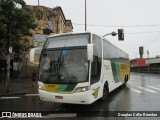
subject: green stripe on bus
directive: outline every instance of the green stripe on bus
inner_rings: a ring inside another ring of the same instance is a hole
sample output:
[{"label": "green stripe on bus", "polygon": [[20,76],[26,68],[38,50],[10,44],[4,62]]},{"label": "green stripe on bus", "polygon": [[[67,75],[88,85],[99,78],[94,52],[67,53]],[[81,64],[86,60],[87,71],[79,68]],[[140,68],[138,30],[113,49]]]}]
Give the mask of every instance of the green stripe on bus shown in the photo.
[{"label": "green stripe on bus", "polygon": [[64,89],[66,89],[68,85],[61,85],[57,88],[56,92],[61,92],[66,90]]},{"label": "green stripe on bus", "polygon": [[70,91],[74,90],[74,89],[76,85],[77,84],[70,84],[72,85],[68,85],[65,90],[66,91]]},{"label": "green stripe on bus", "polygon": [[121,78],[120,77],[120,67],[118,63],[116,62],[111,62],[112,70],[113,76],[115,83],[118,83],[119,82]]},{"label": "green stripe on bus", "polygon": [[116,65],[116,72],[117,76],[117,80],[119,83],[121,79],[120,74],[120,64],[119,63],[115,63]]},{"label": "green stripe on bus", "polygon": [[56,92],[66,92],[73,91],[76,85],[75,84],[71,85],[65,84],[67,85],[63,84],[59,86],[55,91]]}]

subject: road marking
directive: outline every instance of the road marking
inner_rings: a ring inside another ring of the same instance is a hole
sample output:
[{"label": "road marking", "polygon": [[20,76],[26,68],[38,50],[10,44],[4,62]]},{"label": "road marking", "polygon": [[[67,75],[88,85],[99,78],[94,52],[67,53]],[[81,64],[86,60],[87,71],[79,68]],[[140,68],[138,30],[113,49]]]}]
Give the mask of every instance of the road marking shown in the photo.
[{"label": "road marking", "polygon": [[140,93],[144,93],[140,91],[132,88],[131,89],[132,91],[142,94]]},{"label": "road marking", "polygon": [[15,99],[20,98],[22,97],[0,97],[0,99]]},{"label": "road marking", "polygon": [[146,86],[148,87],[156,90],[160,90],[160,88],[155,87],[151,86]]},{"label": "road marking", "polygon": [[25,96],[39,96],[39,94],[25,94]]},{"label": "road marking", "polygon": [[158,93],[156,91],[142,87],[140,86],[136,86],[139,88],[152,93]]}]

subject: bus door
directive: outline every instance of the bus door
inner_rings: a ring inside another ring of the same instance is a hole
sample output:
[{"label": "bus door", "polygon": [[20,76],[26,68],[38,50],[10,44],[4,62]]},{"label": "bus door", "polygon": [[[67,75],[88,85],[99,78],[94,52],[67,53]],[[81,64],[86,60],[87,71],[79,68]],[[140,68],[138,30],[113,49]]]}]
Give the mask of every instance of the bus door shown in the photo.
[{"label": "bus door", "polygon": [[98,99],[100,96],[101,98],[102,92],[99,91],[103,90],[100,79],[101,79],[101,73],[102,57],[102,45],[101,38],[95,35],[93,35],[93,45],[94,43],[93,52],[93,60],[91,64],[91,78],[90,82],[91,86],[92,95],[94,99]]}]

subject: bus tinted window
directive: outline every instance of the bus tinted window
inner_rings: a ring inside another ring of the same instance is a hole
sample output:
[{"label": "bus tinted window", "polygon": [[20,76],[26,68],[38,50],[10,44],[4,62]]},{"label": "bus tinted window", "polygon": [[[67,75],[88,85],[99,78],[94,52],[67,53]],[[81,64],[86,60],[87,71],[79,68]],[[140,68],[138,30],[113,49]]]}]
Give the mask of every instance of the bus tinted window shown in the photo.
[{"label": "bus tinted window", "polygon": [[113,45],[105,40],[103,40],[103,50],[104,48],[103,55],[104,59],[110,60],[121,61],[125,62],[126,60],[128,63],[129,59],[129,55],[125,53],[124,52]]},{"label": "bus tinted window", "polygon": [[89,39],[89,34],[81,34],[77,35],[70,35],[62,36],[52,37],[48,38],[46,43],[44,47],[45,48],[59,48],[68,47],[83,46],[87,46]]}]

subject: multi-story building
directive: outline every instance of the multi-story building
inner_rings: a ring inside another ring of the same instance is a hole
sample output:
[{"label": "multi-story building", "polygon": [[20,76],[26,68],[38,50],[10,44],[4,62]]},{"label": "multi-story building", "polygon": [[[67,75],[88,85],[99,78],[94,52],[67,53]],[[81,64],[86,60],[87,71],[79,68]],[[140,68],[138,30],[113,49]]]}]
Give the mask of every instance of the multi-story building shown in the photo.
[{"label": "multi-story building", "polygon": [[71,20],[67,20],[65,17],[61,7],[50,8],[42,6],[34,6],[26,5],[25,7],[26,11],[27,11],[32,15],[34,20],[37,25],[36,29],[34,30],[32,30],[33,36],[29,38],[30,44],[31,46],[32,44],[34,48],[31,49],[32,53],[30,51],[30,56],[32,56],[30,61],[37,63],[39,60],[40,52],[39,52],[42,47],[43,46],[47,36],[57,34],[71,32],[73,31],[73,28]]},{"label": "multi-story building", "polygon": [[73,28],[71,20],[67,20],[65,17],[61,7],[50,8],[42,6],[34,6],[26,5],[25,7],[26,11],[27,11],[32,15],[34,20],[37,25],[36,29],[34,30],[32,30],[33,35],[30,39],[30,45],[33,45],[34,47],[41,46],[44,44],[45,40],[48,35],[52,35],[57,34],[71,32],[73,31]]}]

